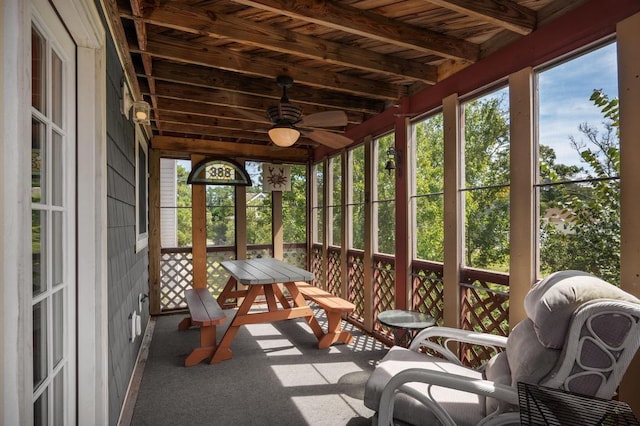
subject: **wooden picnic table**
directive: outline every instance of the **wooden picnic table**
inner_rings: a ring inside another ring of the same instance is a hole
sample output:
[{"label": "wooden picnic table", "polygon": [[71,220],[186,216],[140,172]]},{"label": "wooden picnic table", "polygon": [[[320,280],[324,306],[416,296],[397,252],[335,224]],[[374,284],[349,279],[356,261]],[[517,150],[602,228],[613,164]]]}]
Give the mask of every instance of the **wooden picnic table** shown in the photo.
[{"label": "wooden picnic table", "polygon": [[[225,287],[218,298],[218,303],[224,307],[227,299],[242,299],[237,311],[229,327],[222,338],[210,362],[214,364],[232,358],[231,344],[240,326],[247,324],[262,323],[288,319],[304,317],[319,341],[325,335],[313,312],[296,286],[296,281],[310,281],[314,279],[314,274],[308,271],[279,260],[270,258],[260,258],[247,260],[224,261],[220,263],[231,275]],[[267,310],[250,312],[258,296],[264,294]],[[291,297],[291,301],[285,297],[279,284],[284,285]],[[238,283],[245,285],[245,289],[236,288]]]}]

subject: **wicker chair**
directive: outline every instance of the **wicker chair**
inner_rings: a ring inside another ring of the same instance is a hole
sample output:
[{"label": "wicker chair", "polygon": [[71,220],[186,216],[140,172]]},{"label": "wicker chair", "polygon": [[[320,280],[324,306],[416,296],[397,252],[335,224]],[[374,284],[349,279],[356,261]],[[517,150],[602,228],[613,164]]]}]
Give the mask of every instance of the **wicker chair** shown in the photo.
[{"label": "wicker chair", "polygon": [[[533,286],[525,298],[525,308],[528,317],[515,327],[508,338],[444,327],[433,327],[420,332],[407,349],[394,346],[380,362],[365,385],[364,404],[377,412],[377,425],[395,424],[437,425],[519,424],[518,382],[530,383],[608,400],[612,397],[640,344],[640,300],[616,287],[587,273],[576,271],[562,271],[553,274]],[[491,347],[499,352],[478,370],[463,366],[449,346],[453,342],[463,342]],[[423,347],[438,351],[440,358],[424,354]],[[434,338],[443,344],[435,343]]]}]

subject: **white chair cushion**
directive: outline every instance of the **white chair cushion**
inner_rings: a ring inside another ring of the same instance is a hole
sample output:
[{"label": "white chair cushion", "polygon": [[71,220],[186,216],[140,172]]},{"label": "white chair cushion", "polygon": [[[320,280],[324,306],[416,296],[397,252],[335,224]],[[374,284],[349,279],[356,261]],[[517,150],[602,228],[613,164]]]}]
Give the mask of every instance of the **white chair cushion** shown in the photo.
[{"label": "white chair cushion", "polygon": [[533,320],[538,338],[542,344],[548,348],[561,349],[564,343],[566,334],[572,315],[578,306],[588,301],[598,299],[609,299],[624,300],[640,304],[640,300],[615,286],[587,273],[579,271],[561,271],[550,275],[534,285],[525,297],[525,309],[529,318]]},{"label": "white chair cushion", "polygon": [[[481,373],[451,363],[447,361],[403,348],[395,346],[385,356],[371,375],[365,387],[364,405],[377,412],[381,395],[385,386],[391,377],[404,370],[411,368],[422,368],[468,376],[473,379],[482,379]],[[452,417],[458,425],[476,425],[483,416],[483,406],[478,395],[421,383],[407,384],[425,394],[430,394]],[[433,415],[429,409],[413,398],[399,392],[396,397],[394,411],[394,418],[413,425],[437,425],[441,424]]]},{"label": "white chair cushion", "polygon": [[529,319],[525,319],[516,325],[509,335],[507,342],[506,352],[511,373],[511,385],[516,388],[518,382],[537,383],[549,373],[556,364],[561,354],[560,350],[546,348],[541,344],[535,331],[533,322]]},{"label": "white chair cushion", "polygon": [[[487,380],[500,384],[508,386],[512,385],[511,373],[506,352],[500,352],[489,360],[485,366],[483,377]],[[501,412],[507,411],[510,407],[493,398],[486,398],[484,415],[487,415],[499,408]]]}]

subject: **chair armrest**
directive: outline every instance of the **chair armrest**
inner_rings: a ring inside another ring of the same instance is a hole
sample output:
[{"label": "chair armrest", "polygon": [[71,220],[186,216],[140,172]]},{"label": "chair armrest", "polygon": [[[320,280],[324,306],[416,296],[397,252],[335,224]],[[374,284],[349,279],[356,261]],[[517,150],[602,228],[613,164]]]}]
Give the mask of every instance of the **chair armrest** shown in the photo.
[{"label": "chair armrest", "polygon": [[392,425],[395,392],[401,391],[416,399],[428,407],[444,425],[456,425],[449,414],[434,400],[427,394],[403,385],[413,382],[420,382],[459,390],[493,398],[518,406],[518,397],[517,390],[510,386],[498,384],[491,381],[478,379],[471,379],[465,376],[419,368],[412,368],[403,371],[392,377],[385,387],[381,396],[378,414],[378,426],[387,426]]},{"label": "chair armrest", "polygon": [[[498,348],[505,348],[507,344],[507,337],[485,333],[476,332],[447,327],[431,327],[422,330],[415,336],[408,349],[418,352],[421,347],[427,347],[441,354],[449,361],[461,365],[458,357],[453,353],[447,347],[450,342],[459,342],[479,345],[492,348],[497,351]],[[428,338],[440,337],[444,338],[442,345],[432,341]]]}]

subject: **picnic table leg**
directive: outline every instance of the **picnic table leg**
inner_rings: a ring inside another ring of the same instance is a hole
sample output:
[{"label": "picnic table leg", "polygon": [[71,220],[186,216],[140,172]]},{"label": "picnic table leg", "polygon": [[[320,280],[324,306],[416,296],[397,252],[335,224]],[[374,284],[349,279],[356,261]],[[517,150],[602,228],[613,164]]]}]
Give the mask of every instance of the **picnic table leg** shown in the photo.
[{"label": "picnic table leg", "polygon": [[263,286],[257,285],[252,285],[237,312],[214,353],[210,363],[213,364],[232,358],[232,353],[230,346],[241,324],[239,319],[246,316],[258,294],[260,294]]},{"label": "picnic table leg", "polygon": [[292,308],[291,307],[288,301],[284,295],[281,288],[280,289],[280,285],[276,284],[273,288],[276,297],[284,309],[287,309]]},{"label": "picnic table leg", "polygon": [[[308,307],[308,305],[302,294],[298,289],[295,282],[288,282],[283,284],[285,285],[292,297],[293,301],[295,307]],[[320,341],[325,334],[317,320],[313,314],[313,310],[310,315],[306,317],[306,322],[308,323],[317,339]]]},{"label": "picnic table leg", "polygon": [[234,291],[237,281],[232,275],[230,277],[222,291],[218,297],[217,301],[220,306],[224,308],[227,300],[231,297],[231,293]]}]

